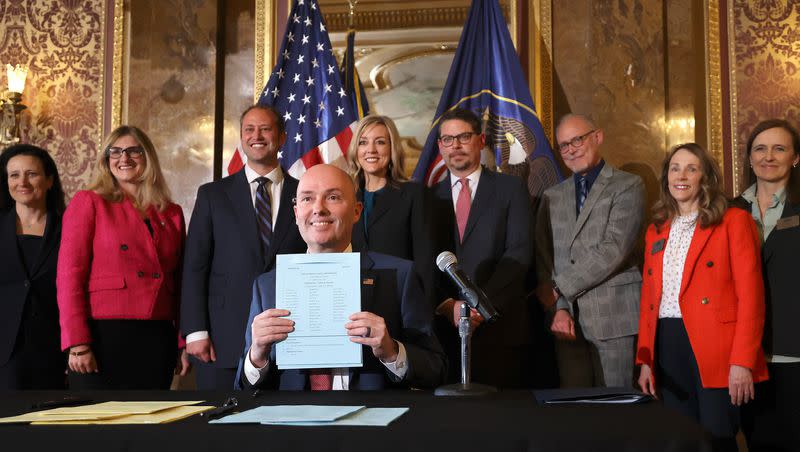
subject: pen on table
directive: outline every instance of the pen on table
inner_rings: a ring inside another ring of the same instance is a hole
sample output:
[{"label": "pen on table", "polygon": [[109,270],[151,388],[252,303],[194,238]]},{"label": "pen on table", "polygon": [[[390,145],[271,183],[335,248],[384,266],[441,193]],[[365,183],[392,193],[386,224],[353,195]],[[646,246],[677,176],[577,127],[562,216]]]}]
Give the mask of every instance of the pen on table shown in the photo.
[{"label": "pen on table", "polygon": [[218,419],[229,413],[238,407],[238,400],[234,397],[229,397],[222,406],[213,409],[206,412],[200,413],[200,416],[205,417],[210,420]]},{"label": "pen on table", "polygon": [[86,398],[70,397],[66,397],[62,399],[44,401],[44,402],[33,403],[31,406],[32,409],[38,409],[53,408],[75,406],[89,404],[93,400]]}]

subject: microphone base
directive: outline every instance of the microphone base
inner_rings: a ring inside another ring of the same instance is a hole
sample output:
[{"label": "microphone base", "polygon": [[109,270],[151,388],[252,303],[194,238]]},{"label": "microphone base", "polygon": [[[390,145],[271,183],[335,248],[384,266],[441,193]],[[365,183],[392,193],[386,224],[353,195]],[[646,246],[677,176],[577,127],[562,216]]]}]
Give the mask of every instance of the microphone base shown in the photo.
[{"label": "microphone base", "polygon": [[492,386],[476,383],[455,383],[457,384],[452,384],[441,386],[435,389],[434,395],[439,396],[482,396],[498,392],[496,388]]}]

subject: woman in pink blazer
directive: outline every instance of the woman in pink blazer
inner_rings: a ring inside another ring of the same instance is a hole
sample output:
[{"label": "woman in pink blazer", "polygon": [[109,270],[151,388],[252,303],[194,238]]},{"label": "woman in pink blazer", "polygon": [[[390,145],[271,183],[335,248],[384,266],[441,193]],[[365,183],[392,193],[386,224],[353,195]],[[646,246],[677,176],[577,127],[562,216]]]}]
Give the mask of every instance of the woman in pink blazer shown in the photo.
[{"label": "woman in pink blazer", "polygon": [[139,128],[122,125],[109,135],[96,162],[95,179],[89,190],[77,192],[64,214],[62,239],[57,272],[57,297],[60,315],[62,349],[69,352],[69,384],[72,389],[169,389],[174,369],[184,375],[189,367],[185,352],[180,350],[176,321],[178,317],[180,268],[185,234],[185,224],[181,208],[172,201],[152,142]]},{"label": "woman in pink blazer", "polygon": [[639,381],[642,390],[653,395],[658,391],[666,406],[698,420],[713,436],[716,450],[737,450],[735,436],[739,429],[739,407],[753,398],[754,383],[767,379],[767,371],[761,345],[765,310],[759,241],[755,225],[749,213],[737,208],[729,209],[721,190],[721,178],[716,163],[698,144],[688,143],[676,147],[667,156],[662,167],[660,200],[654,206],[653,223],[647,230],[636,364],[642,366]]}]

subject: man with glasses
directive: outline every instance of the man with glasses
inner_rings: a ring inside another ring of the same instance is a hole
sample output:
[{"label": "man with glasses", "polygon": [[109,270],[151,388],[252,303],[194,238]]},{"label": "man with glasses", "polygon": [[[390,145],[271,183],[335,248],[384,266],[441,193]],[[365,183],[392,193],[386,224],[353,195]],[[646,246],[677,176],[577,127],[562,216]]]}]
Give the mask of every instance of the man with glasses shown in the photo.
[{"label": "man with glasses", "polygon": [[186,241],[181,302],[181,331],[186,334],[187,352],[194,357],[198,390],[228,390],[233,388],[238,361],[242,350],[254,278],[274,266],[276,254],[305,252],[305,247],[296,225],[291,203],[297,188],[298,181],[282,171],[277,155],[286,138],[282,116],[270,106],[254,105],[245,110],[240,119],[241,144],[248,159],[244,169],[228,177],[199,187]]},{"label": "man with glasses", "polygon": [[536,245],[537,297],[553,317],[551,330],[557,338],[556,351],[562,387],[609,386],[632,386],[635,339],[638,329],[638,312],[641,278],[634,254],[642,226],[644,203],[644,185],[639,177],[616,169],[604,162],[600,150],[604,136],[603,131],[584,115],[570,114],[561,119],[556,131],[558,147],[565,165],[574,173],[572,177],[545,191],[537,216]]},{"label": "man with glasses", "polygon": [[[474,332],[472,340],[472,376],[474,381],[503,388],[529,387],[533,384],[530,317],[526,301],[526,276],[532,256],[532,228],[529,196],[524,181],[518,177],[498,173],[481,167],[481,152],[485,144],[480,120],[472,111],[456,108],[444,114],[439,121],[439,151],[450,173],[434,187],[437,253],[449,250],[456,255],[461,269],[485,292],[500,315],[499,321],[487,325],[481,316],[473,310],[471,316]],[[440,273],[437,297],[437,332],[450,360],[449,382],[460,381],[460,341],[457,328],[461,303],[457,288]]]}]

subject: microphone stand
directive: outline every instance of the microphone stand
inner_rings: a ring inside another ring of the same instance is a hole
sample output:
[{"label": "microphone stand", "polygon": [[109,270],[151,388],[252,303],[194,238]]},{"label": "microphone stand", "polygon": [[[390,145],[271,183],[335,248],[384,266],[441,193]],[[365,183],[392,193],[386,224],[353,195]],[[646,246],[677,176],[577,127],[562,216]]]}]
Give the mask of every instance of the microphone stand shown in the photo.
[{"label": "microphone stand", "polygon": [[470,322],[470,309],[466,302],[462,302],[460,309],[459,328],[459,334],[461,341],[461,383],[446,385],[436,388],[434,394],[438,396],[473,396],[484,395],[497,392],[497,389],[491,386],[471,382],[471,340],[472,330]]}]

